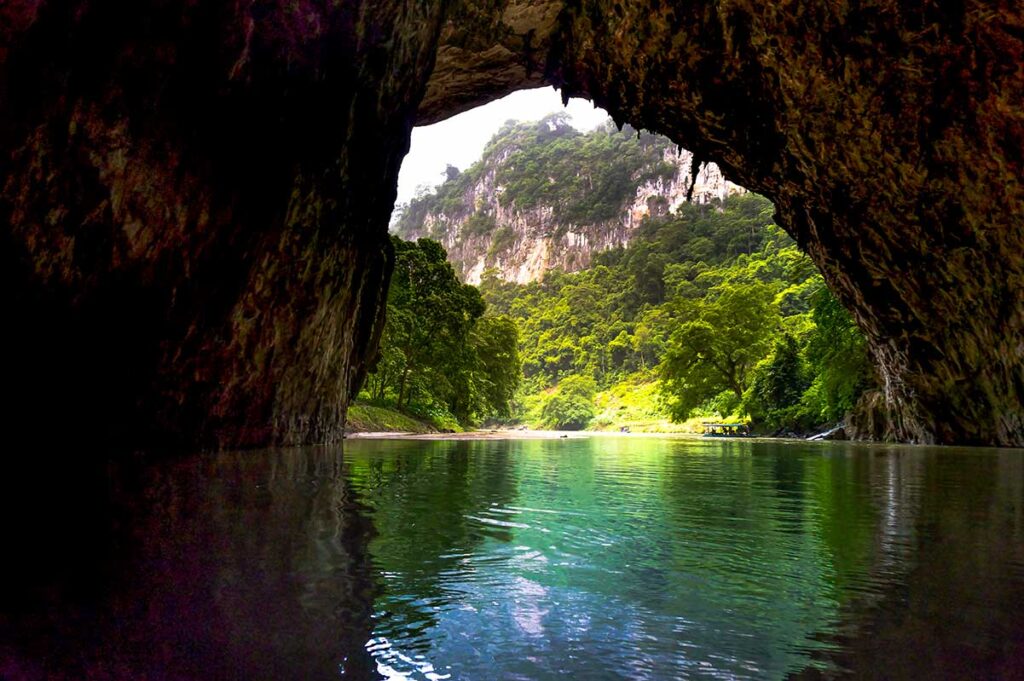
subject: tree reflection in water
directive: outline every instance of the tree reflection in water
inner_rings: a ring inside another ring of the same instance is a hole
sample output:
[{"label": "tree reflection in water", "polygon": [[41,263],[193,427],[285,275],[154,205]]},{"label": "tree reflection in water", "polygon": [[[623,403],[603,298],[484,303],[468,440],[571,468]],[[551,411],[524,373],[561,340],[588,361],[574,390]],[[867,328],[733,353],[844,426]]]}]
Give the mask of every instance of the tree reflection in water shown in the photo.
[{"label": "tree reflection in water", "polygon": [[715,675],[732,678],[1023,678],[1024,643],[1024,458],[1021,451],[689,440],[625,437],[544,441],[350,441],[345,449],[295,449],[201,455],[154,463],[123,461],[104,470],[17,471],[0,481],[9,576],[0,590],[0,677],[14,679],[168,679],[403,678],[660,678]]}]

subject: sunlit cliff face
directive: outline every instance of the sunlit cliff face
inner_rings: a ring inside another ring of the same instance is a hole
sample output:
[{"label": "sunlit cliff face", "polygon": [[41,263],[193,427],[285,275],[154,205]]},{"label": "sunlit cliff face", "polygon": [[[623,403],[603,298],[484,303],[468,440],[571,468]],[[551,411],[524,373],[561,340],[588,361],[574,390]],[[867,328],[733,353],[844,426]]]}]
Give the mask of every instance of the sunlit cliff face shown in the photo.
[{"label": "sunlit cliff face", "polygon": [[263,0],[218,7],[185,1],[133,3],[126,9],[80,0],[59,6],[25,1],[0,7],[0,222],[8,225],[2,249],[3,301],[16,337],[11,381],[23,422],[43,424],[56,410],[97,441],[241,444],[332,440],[340,435],[345,409],[373,356],[390,262],[385,234],[398,168],[412,124],[435,121],[516,89],[549,83],[598,103],[618,119],[661,133],[721,167],[729,179],[773,199],[781,223],[810,254],[866,332],[885,384],[876,434],[917,442],[1024,443],[1022,275],[1023,10],[975,2],[807,4],[721,0],[701,2],[513,2],[313,4]]}]

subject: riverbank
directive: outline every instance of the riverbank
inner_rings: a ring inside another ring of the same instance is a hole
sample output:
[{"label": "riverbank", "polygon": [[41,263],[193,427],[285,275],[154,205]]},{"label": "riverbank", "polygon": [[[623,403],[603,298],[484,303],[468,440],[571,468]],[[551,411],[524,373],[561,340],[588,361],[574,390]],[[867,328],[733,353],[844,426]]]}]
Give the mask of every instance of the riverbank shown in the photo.
[{"label": "riverbank", "polygon": [[523,430],[514,429],[485,429],[452,433],[432,432],[428,433],[394,432],[383,431],[375,432],[353,432],[348,437],[356,439],[386,439],[390,438],[436,440],[480,440],[559,439],[579,439],[597,436],[618,434],[592,431]]},{"label": "riverbank", "polygon": [[457,432],[425,432],[370,430],[350,432],[348,438],[353,439],[451,440],[543,440],[605,438],[660,439],[700,440],[708,442],[733,442],[737,441],[758,442],[806,442],[810,441],[825,442],[843,441],[843,437],[832,440],[828,438],[819,438],[810,440],[804,436],[795,434],[781,435],[759,435],[747,437],[721,438],[706,438],[700,433],[679,431],[671,432],[627,432],[596,430],[564,431],[554,430],[533,430],[509,428],[507,429],[486,429]]},{"label": "riverbank", "polygon": [[[663,437],[667,436],[700,438],[703,432],[702,419],[696,417],[682,423],[673,423],[665,419],[652,419],[648,421],[630,420],[611,424],[596,420],[588,430],[573,431],[542,429],[530,429],[522,427],[485,428],[460,432],[452,432],[425,421],[389,408],[361,403],[350,405],[347,430],[350,438],[373,438],[456,439],[467,440],[490,439],[567,439],[597,436],[615,436],[627,434],[637,436]],[[790,440],[803,440],[815,435],[821,435],[821,430],[808,433],[783,432],[757,435],[757,439]],[[620,426],[624,423],[629,430],[623,433]]]},{"label": "riverbank", "polygon": [[439,433],[438,429],[429,423],[389,408],[360,403],[353,403],[349,408],[346,429],[350,435],[369,434],[428,434]]}]

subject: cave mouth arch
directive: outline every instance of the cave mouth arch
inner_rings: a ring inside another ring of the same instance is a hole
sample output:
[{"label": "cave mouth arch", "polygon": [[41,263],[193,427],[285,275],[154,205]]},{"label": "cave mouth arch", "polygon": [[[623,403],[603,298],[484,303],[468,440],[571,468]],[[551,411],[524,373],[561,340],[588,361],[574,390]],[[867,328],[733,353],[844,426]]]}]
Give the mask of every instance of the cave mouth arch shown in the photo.
[{"label": "cave mouth arch", "polygon": [[[705,385],[721,386],[698,400],[703,406],[713,400],[724,416],[743,402],[761,430],[782,430],[747,393],[757,363],[775,356],[786,328],[800,340],[800,382],[822,373],[816,385],[838,375],[807,357],[807,347],[819,326],[810,324],[812,309],[833,310],[833,302],[821,293],[821,280],[805,256],[799,269],[779,266],[798,257],[792,241],[772,224],[773,205],[758,195],[732,198],[746,190],[727,182],[710,162],[692,179],[692,155],[663,138],[625,126],[617,131],[605,111],[586,105],[594,114],[585,124],[573,118],[583,100],[568,110],[555,90],[545,98],[512,95],[414,132],[409,153],[399,183],[399,203],[390,232],[407,243],[427,238],[440,243],[460,280],[479,287],[491,313],[512,319],[519,327],[524,386],[533,397],[570,376],[592,376],[598,392],[619,395],[630,384],[656,391],[652,366],[665,370],[667,350],[679,328],[714,309],[719,295],[742,296],[747,313],[725,319],[711,312],[725,349],[744,320],[763,319],[766,324],[745,326],[741,360],[728,369],[717,363]],[[381,347],[382,368],[368,377],[364,399],[397,400],[407,393],[388,383],[410,355],[390,340]],[[803,427],[787,424],[791,431],[842,418],[857,396],[852,387],[846,393],[811,391]],[[860,336],[854,333],[846,354],[854,358],[844,379],[872,384]],[[385,337],[393,340],[410,310],[403,295],[388,310],[400,320]],[[758,282],[772,288],[772,303],[762,301],[763,289],[714,285],[723,278],[744,284]],[[697,393],[679,381],[666,398],[675,405]],[[636,418],[604,409],[602,429]],[[400,256],[396,277],[408,282],[409,260]],[[656,419],[669,419],[668,409],[655,410],[653,397],[644,394]],[[414,176],[431,180],[429,191],[414,191]],[[539,419],[539,408],[516,414],[531,423]],[[670,410],[685,420],[695,407]],[[429,390],[420,395],[427,403],[435,399]],[[808,324],[793,332],[799,317]],[[425,173],[424,159],[434,163]]]},{"label": "cave mouth arch", "polygon": [[1024,158],[1024,15],[977,0],[956,4],[819,4],[794,9],[743,0],[705,0],[689,3],[539,0],[439,3],[252,3],[202,8],[183,1],[134,3],[128,11],[79,0],[67,3],[16,2],[0,6],[0,220],[6,227],[0,261],[13,337],[9,389],[21,397],[9,416],[26,431],[46,431],[55,412],[79,440],[140,444],[235,446],[332,441],[342,436],[347,402],[364,377],[379,335],[391,257],[385,231],[412,125],[439,119],[514,90],[548,84],[596,103],[618,120],[668,137],[775,204],[778,222],[804,247],[864,331],[884,380],[882,435],[909,442],[1024,445],[1024,259]]},{"label": "cave mouth arch", "polygon": [[[419,114],[432,121],[513,89],[548,82],[568,97],[581,96],[608,110],[614,119],[663,135],[721,167],[729,179],[769,198],[777,207],[776,219],[809,255],[866,334],[884,390],[863,405],[855,429],[861,436],[910,442],[1018,445],[1024,442],[1024,307],[1021,262],[1013,256],[1021,247],[1020,215],[1024,214],[1024,166],[1013,152],[1024,140],[1022,41],[1016,35],[1022,16],[992,16],[981,2],[946,11],[930,7],[873,12],[858,8],[808,8],[792,14],[743,2],[697,3],[684,8],[638,3],[628,7],[595,1],[567,7],[540,2],[534,26],[506,24],[481,51],[441,47]],[[528,32],[532,49],[527,53],[514,49]],[[539,7],[560,6],[554,22]],[[463,82],[459,77],[468,62],[475,71]],[[865,53],[857,45],[874,45],[874,53]]]}]

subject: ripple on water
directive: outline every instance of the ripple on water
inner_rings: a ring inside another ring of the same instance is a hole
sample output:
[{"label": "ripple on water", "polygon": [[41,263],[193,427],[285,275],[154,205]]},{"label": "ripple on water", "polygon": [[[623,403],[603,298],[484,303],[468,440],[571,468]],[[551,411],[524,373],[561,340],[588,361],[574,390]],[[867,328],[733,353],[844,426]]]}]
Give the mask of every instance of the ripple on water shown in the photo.
[{"label": "ripple on water", "polygon": [[[376,622],[394,650],[411,641],[439,669],[455,677],[554,678],[566,673],[581,678],[780,678],[810,666],[826,672],[850,665],[851,637],[879,628],[878,607],[904,595],[924,552],[933,557],[933,541],[975,542],[987,561],[1000,566],[993,578],[998,596],[1021,592],[1021,550],[998,551],[1008,543],[990,529],[1003,519],[997,511],[972,514],[970,523],[948,524],[943,509],[974,507],[969,498],[941,499],[956,487],[958,475],[978,475],[978,466],[943,462],[950,479],[936,483],[926,475],[934,466],[935,454],[901,455],[841,446],[762,445],[643,439],[588,439],[558,442],[470,442],[454,460],[448,449],[421,444],[385,456],[420,461],[416,483],[403,486],[401,498],[388,497],[386,484],[367,498],[379,533],[404,536],[403,516],[417,518],[420,531],[433,532],[437,548],[414,539],[371,543],[377,569],[404,564],[427,566],[415,579],[389,579],[376,607],[404,601],[407,617]],[[417,666],[390,661],[409,678],[428,678]],[[401,594],[426,589],[435,594],[431,599],[403,601]],[[372,460],[379,454],[366,444],[350,453]],[[976,607],[1001,607],[989,594],[976,597]],[[418,618],[429,624],[407,638],[408,621]],[[1020,508],[1020,486],[1009,489],[1011,508]],[[1002,609],[996,630],[1019,617]],[[1009,460],[1012,475],[1020,476],[1020,461]],[[934,593],[965,590],[944,585]],[[1021,536],[1019,516],[1012,530]],[[966,569],[957,576],[972,581]]]}]

